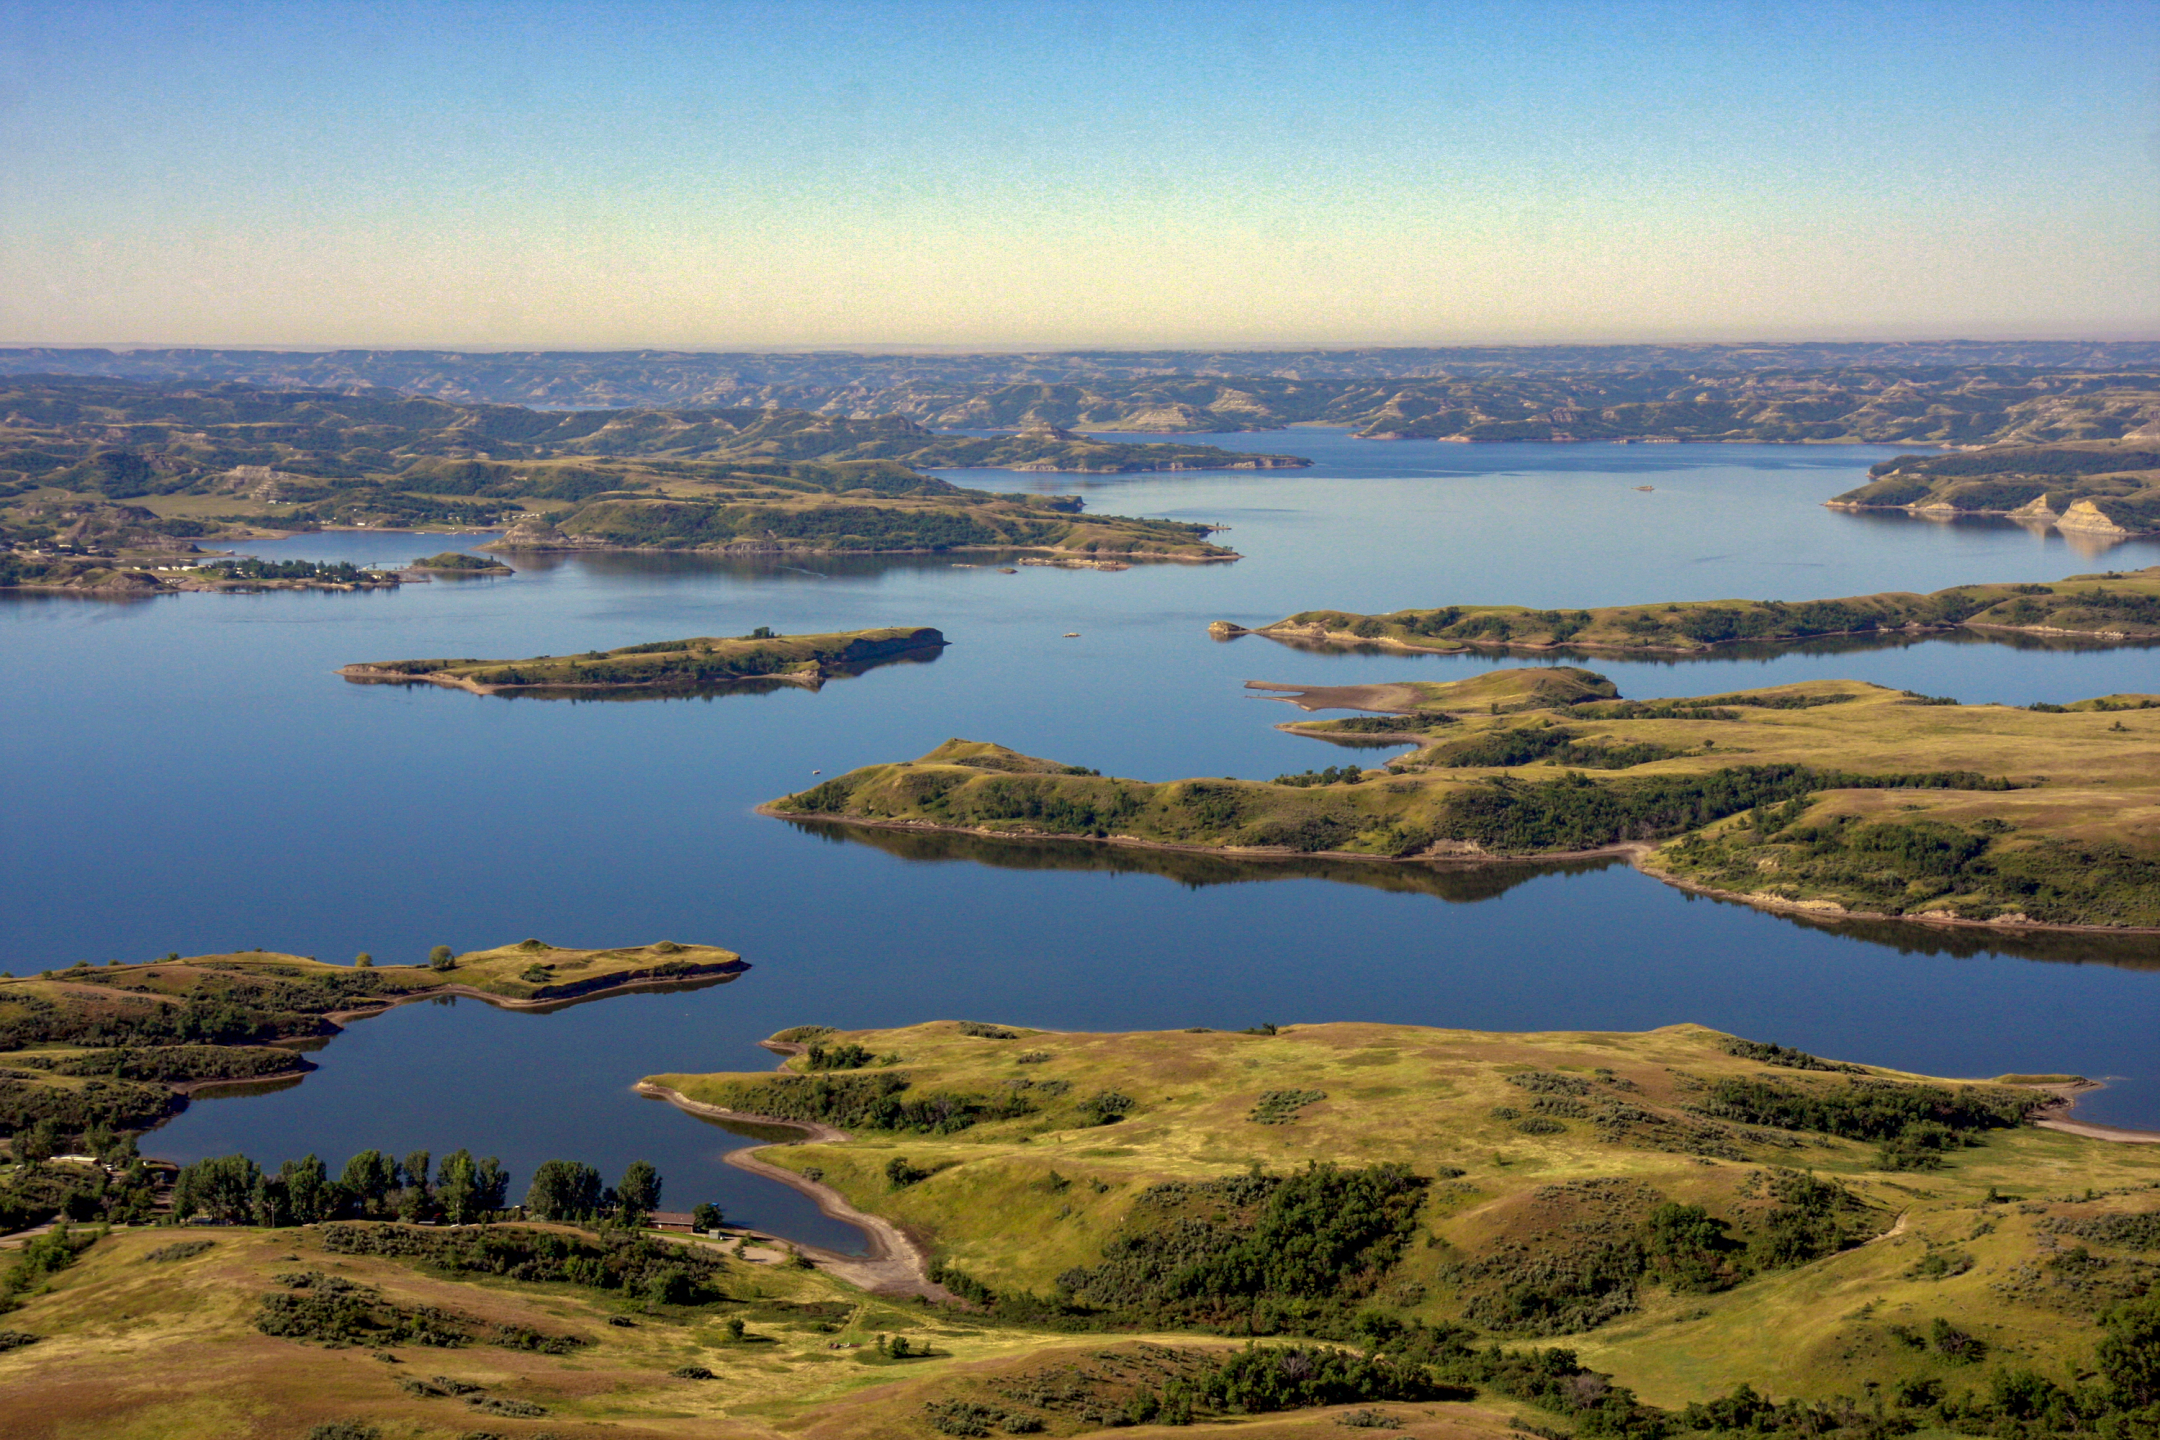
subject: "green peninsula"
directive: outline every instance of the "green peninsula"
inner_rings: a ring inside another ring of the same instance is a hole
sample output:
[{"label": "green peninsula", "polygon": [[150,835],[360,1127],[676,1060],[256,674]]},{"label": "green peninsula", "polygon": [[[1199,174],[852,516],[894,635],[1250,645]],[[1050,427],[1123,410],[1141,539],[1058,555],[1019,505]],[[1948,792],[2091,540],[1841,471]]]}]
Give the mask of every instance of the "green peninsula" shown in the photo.
[{"label": "green peninsula", "polygon": [[1463,605],[1371,615],[1331,610],[1305,610],[1269,625],[1250,629],[1218,620],[1209,631],[1222,640],[1253,633],[1294,644],[1333,647],[1371,646],[1438,653],[1561,649],[1591,653],[1691,654],[1732,646],[1779,648],[1836,637],[1898,637],[1968,631],[1982,636],[2100,643],[2147,642],[2160,637],[2160,566],[2075,576],[2050,584],[1999,583],[1959,586],[1928,594],[1897,592],[1802,602],[1717,600],[1554,610],[1505,605]]},{"label": "green peninsula", "polygon": [[356,683],[433,684],[484,694],[525,693],[538,695],[625,692],[695,691],[757,682],[818,688],[827,680],[895,661],[932,659],[947,643],[940,631],[929,627],[890,627],[854,632],[785,636],[762,631],[736,638],[707,637],[651,642],[567,656],[543,656],[519,660],[421,659],[362,662],[344,666],[337,673]]},{"label": "green peninsula", "polygon": [[[642,1085],[697,1113],[759,1114],[820,1133],[760,1152],[764,1161],[903,1229],[931,1254],[931,1275],[975,1308],[974,1324],[1119,1332],[1341,1337],[1466,1390],[1458,1398],[1547,1410],[1596,1436],[1746,1429],[1701,1403],[1737,1388],[1829,1407],[1834,1396],[1880,1395],[1890,1428],[1982,1433],[1997,1374],[2038,1373],[2064,1389],[2106,1348],[2108,1307],[2145,1292],[2160,1149],[2081,1136],[2056,1108],[2077,1077],[1935,1078],[1842,1061],[1681,1024],[1643,1033],[1498,1033],[1350,1022],[1123,1033],[1059,1033],[994,1023],[942,1021],[884,1030],[797,1026],[765,1042],[789,1057],[777,1073],[661,1074]],[[1003,1364],[954,1372],[943,1391],[1064,1428],[1047,1383],[1013,1385]],[[1097,1373],[1147,1382],[1154,1369],[1106,1351]],[[1785,1428],[1773,1416],[1752,1433],[1830,1434],[1835,1423]],[[1437,1412],[1395,1404],[1384,1411],[1410,1425]],[[1548,1382],[1504,1358],[1537,1356]]]},{"label": "green peninsula", "polygon": [[[798,1025],[765,1042],[788,1058],[778,1072],[651,1075],[635,1088],[705,1119],[754,1116],[803,1140],[732,1153],[730,1162],[791,1184],[867,1230],[867,1255],[793,1244],[713,1214],[566,1212],[563,1191],[457,1149],[432,1173],[427,1155],[303,1158],[266,1172],[242,1155],[200,1162],[183,1183],[138,1161],[119,1174],[29,1145],[6,1193],[67,1185],[66,1204],[112,1221],[27,1237],[0,1270],[0,1405],[26,1440],[131,1432],[193,1440],[564,1434],[598,1427],[625,1440],[897,1440],[1125,1431],[1154,1440],[1216,1426],[1256,1440],[1321,1440],[1352,1427],[1438,1440],[1898,1437],[1911,1434],[2138,1440],[2160,1350],[2160,1306],[2149,1290],[2160,1150],[2076,1121],[2062,1102],[2091,1086],[2076,1076],[1927,1077],[1680,1025],[1639,1033],[1497,1033],[1351,1022],[1093,1034],[949,1019],[887,1030]],[[145,1223],[162,1194],[209,1226]]]},{"label": "green peninsula", "polygon": [[2000,446],[1941,455],[1901,455],[1871,467],[1869,483],[1826,502],[1832,507],[1855,510],[1898,510],[1928,518],[1950,519],[1962,516],[2001,516],[2075,537],[2112,541],[2160,533],[2160,437],[2141,430],[2134,439],[2076,444]]},{"label": "green peninsula", "polygon": [[766,813],[848,824],[962,832],[1011,844],[1046,835],[1240,855],[1300,854],[1414,863],[1480,863],[1510,858],[1625,852],[1659,878],[1764,905],[1830,917],[1897,917],[1949,924],[2160,929],[2160,698],[2112,695],[2070,706],[1969,706],[1852,681],[1825,681],[1685,699],[1621,700],[1602,676],[1567,670],[1295,692],[1300,704],[1379,711],[1373,718],[1286,725],[1319,739],[1389,739],[1418,747],[1374,771],[1345,767],[1261,780],[1124,780],[979,742],[952,740],[916,761],[866,766],[768,804]]}]

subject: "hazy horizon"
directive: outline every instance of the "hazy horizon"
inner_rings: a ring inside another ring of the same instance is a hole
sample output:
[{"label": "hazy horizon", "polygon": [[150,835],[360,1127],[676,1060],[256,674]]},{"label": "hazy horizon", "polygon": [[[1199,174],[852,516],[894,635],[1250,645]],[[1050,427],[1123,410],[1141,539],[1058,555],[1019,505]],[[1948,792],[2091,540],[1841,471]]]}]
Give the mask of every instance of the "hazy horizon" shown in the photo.
[{"label": "hazy horizon", "polygon": [[2147,3],[1584,5],[1084,5],[1030,9],[966,3],[318,5],[86,3],[63,10],[0,0],[0,269],[0,330],[14,345],[123,348],[992,352],[1939,339],[2138,339],[2160,334],[2160,8]]}]

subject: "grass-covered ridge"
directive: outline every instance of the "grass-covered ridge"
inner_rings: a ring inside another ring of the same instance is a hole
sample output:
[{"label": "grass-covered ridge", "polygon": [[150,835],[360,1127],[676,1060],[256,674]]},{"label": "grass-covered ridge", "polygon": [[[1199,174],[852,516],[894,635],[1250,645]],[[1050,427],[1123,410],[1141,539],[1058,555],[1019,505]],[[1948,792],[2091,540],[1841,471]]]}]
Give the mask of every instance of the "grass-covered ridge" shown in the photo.
[{"label": "grass-covered ridge", "polygon": [[1827,503],[1846,509],[1896,509],[1927,516],[2003,515],[2070,533],[2117,539],[2160,532],[2160,438],[2147,430],[2121,441],[2008,446],[1942,455],[1901,455],[1871,467],[1869,482]]},{"label": "grass-covered ridge", "polygon": [[423,659],[363,662],[343,667],[339,673],[357,683],[431,683],[485,694],[508,693],[679,691],[724,687],[755,680],[816,687],[834,676],[850,674],[901,658],[930,656],[947,643],[939,630],[927,627],[888,627],[866,631],[787,636],[759,633],[741,637],[704,637],[645,643],[566,656],[543,656],[517,660]]},{"label": "grass-covered ridge", "polygon": [[797,553],[910,553],[997,550],[1033,551],[1080,556],[1136,556],[1185,561],[1235,559],[1236,553],[1207,541],[1208,527],[1190,522],[1082,514],[1078,500],[978,492],[903,471],[908,488],[875,493],[860,482],[875,478],[844,468],[826,486],[793,485],[801,476],[770,477],[742,473],[654,477],[642,493],[602,496],[545,518],[521,521],[490,547],[508,551],[622,549],[713,551],[732,554]]},{"label": "grass-covered ridge", "polygon": [[769,804],[772,815],[880,826],[952,830],[991,840],[1056,836],[1247,855],[1310,854],[1447,864],[1634,847],[1652,874],[1776,907],[1950,921],[2049,926],[2160,928],[2160,854],[2150,836],[2160,813],[2160,726],[2145,717],[2160,700],[2129,696],[2081,707],[1963,706],[1858,682],[1826,681],[1688,699],[1539,701],[1539,688],[1586,689],[1580,671],[1534,685],[1496,677],[1303,691],[1301,703],[1387,711],[1385,733],[1342,729],[1359,721],[1293,722],[1283,728],[1325,739],[1388,739],[1420,746],[1356,777],[1147,781],[1112,777],[979,742],[951,741],[913,762],[865,766]]},{"label": "grass-covered ridge", "polygon": [[2160,567],[2079,575],[2050,584],[2004,583],[1959,586],[1928,594],[1897,592],[1802,602],[1725,600],[1677,602],[1550,611],[1508,605],[1450,606],[1373,615],[1327,610],[1303,611],[1255,630],[1216,621],[1211,632],[1225,638],[1251,633],[1297,644],[1379,647],[1445,653],[1473,650],[1556,649],[1594,653],[1699,653],[1727,646],[1779,647],[1831,637],[1912,635],[1965,629],[1982,634],[2063,637],[2099,643],[2151,640],[2160,636]]},{"label": "grass-covered ridge", "polygon": [[193,1440],[564,1434],[601,1427],[628,1440],[786,1435],[869,1440],[1126,1431],[1143,1440],[1233,1423],[1241,1435],[1306,1440],[1371,1427],[1445,1440],[1537,1435],[1891,1437],[1914,1432],[2136,1438],[2160,1341],[2160,1306],[2147,1294],[2160,1154],[2022,1124],[2038,1091],[1858,1066],[1682,1025],[1643,1034],[1498,1034],[1378,1025],[1255,1026],[1251,1031],[1073,1036],[977,1021],[872,1031],[800,1026],[773,1039],[799,1052],[787,1072],[654,1078],[706,1103],[854,1078],[914,1103],[862,1116],[853,1139],[761,1152],[920,1236],[955,1304],[856,1289],[841,1257],[599,1223],[399,1224],[412,1188],[306,1224],[295,1185],[320,1164],[281,1169],[292,1214],[200,1228],[63,1229],[0,1255],[0,1414],[27,1440],[125,1432]]},{"label": "grass-covered ridge", "polygon": [[[2067,1380],[2099,1337],[2098,1311],[2142,1287],[2160,1153],[2030,1127],[2038,1092],[1843,1064],[1682,1025],[1642,1034],[1500,1034],[1359,1023],[1096,1035],[938,1021],[895,1030],[823,1032],[821,1047],[874,1057],[836,1077],[798,1053],[781,1072],[649,1078],[693,1102],[804,1119],[800,1098],[839,1079],[871,1083],[908,1105],[853,1113],[850,1140],[769,1148],[764,1155],[927,1240],[944,1283],[1006,1321],[1050,1326],[1350,1337],[1413,1356],[1459,1326],[1476,1337],[1558,1337],[1661,1405],[1749,1384],[1782,1396],[1852,1394],[1947,1374],[1986,1393],[1994,1373],[2025,1367]],[[1969,1364],[1927,1339],[1934,1318],[1984,1342]],[[2089,1258],[2049,1267],[2074,1234]]]},{"label": "grass-covered ridge", "polygon": [[1079,516],[1080,500],[1022,497],[962,488],[923,473],[925,468],[998,468],[1099,473],[1173,469],[1257,469],[1308,464],[1297,456],[1240,454],[1195,444],[1106,442],[1043,426],[994,438],[939,434],[897,414],[864,418],[782,409],[532,411],[512,406],[462,405],[375,390],[262,389],[34,377],[0,380],[0,539],[36,560],[39,546],[82,545],[81,507],[126,501],[139,518],[97,522],[90,540],[112,554],[121,530],[145,531],[137,547],[168,548],[189,538],[347,526],[418,529],[522,524],[527,544],[899,551],[1020,547],[1223,559],[1199,525]]}]

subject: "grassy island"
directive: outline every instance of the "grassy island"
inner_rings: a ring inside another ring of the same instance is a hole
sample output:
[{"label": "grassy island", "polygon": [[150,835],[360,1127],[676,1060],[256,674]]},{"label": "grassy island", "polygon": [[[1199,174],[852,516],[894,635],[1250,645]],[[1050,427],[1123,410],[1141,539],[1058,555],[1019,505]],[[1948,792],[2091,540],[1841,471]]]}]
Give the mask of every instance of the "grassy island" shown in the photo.
[{"label": "grassy island", "polygon": [[1612,654],[1698,654],[1729,647],[1780,648],[1843,637],[1892,639],[1962,631],[1999,639],[2106,644],[2160,640],[2160,566],[2074,576],[2051,584],[1997,583],[1959,586],[1928,594],[1897,592],[1802,602],[1720,600],[1554,610],[1502,605],[1463,605],[1371,615],[1329,610],[1307,610],[1255,630],[1218,620],[1209,629],[1220,639],[1255,633],[1293,644],[1333,647],[1371,646],[1425,652],[1557,650]]},{"label": "grassy island", "polygon": [[927,627],[891,627],[873,630],[786,637],[765,632],[734,638],[707,637],[646,643],[568,656],[544,656],[518,660],[424,659],[363,662],[343,667],[338,673],[356,683],[430,683],[485,694],[576,694],[596,692],[687,691],[758,683],[799,685],[814,689],[835,676],[856,674],[880,664],[933,658],[947,643],[939,630]]},{"label": "grassy island", "polygon": [[2003,516],[2070,535],[2112,541],[2160,533],[2160,438],[2147,429],[2133,439],[2047,445],[2007,445],[1941,455],[1901,455],[1871,467],[1869,483],[1826,502],[1835,508],[1900,511],[1945,520],[1962,516]]},{"label": "grassy island", "polygon": [[777,474],[734,472],[685,480],[673,477],[652,492],[602,496],[575,507],[520,522],[487,548],[509,551],[673,550],[735,555],[929,553],[964,551],[1030,551],[1082,559],[1121,557],[1176,561],[1234,561],[1236,552],[1208,541],[1209,527],[1191,522],[1084,515],[1077,497],[1018,496],[964,489],[942,480],[887,466],[855,466],[810,473],[797,466]]},{"label": "grassy island", "polygon": [[456,994],[514,1008],[546,1008],[628,987],[725,979],[747,968],[738,955],[715,947],[667,943],[608,950],[567,950],[532,939],[457,956],[444,947],[420,965],[332,965],[308,957],[261,951],[167,958],[142,964],[77,965],[23,978],[0,979],[0,1137],[46,1121],[72,1134],[97,1124],[114,1131],[141,1130],[184,1108],[186,1092],[204,1085],[296,1077],[313,1067],[285,1043],[329,1037],[354,1018],[430,996]]},{"label": "grassy island", "polygon": [[2068,706],[1969,706],[1858,682],[1826,681],[1682,699],[1620,700],[1604,677],[1565,667],[1433,682],[1283,692],[1309,707],[1376,710],[1372,718],[1292,723],[1284,728],[1325,740],[1391,740],[1418,747],[1377,769],[1341,768],[1263,780],[1128,780],[978,742],[952,740],[916,761],[866,766],[769,804],[767,814],[845,824],[970,834],[994,842],[1050,836],[1251,856],[1300,854],[1417,863],[1472,864],[1513,857],[1627,853],[1653,875],[1779,909],[1993,925],[2160,929],[2160,847],[2151,839],[2160,811],[2160,697],[2106,696]]},{"label": "grassy island", "polygon": [[445,551],[433,556],[414,559],[410,568],[420,571],[456,575],[506,575],[515,573],[511,568],[498,560],[456,551]]}]

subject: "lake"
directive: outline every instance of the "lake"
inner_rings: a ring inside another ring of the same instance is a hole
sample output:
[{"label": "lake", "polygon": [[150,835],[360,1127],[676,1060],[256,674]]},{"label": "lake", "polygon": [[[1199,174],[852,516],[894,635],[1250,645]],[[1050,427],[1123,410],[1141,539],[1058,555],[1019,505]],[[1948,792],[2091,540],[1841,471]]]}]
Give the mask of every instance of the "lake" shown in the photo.
[{"label": "lake", "polygon": [[[1209,620],[1259,625],[1295,611],[1510,601],[1548,607],[1716,597],[1801,599],[2160,564],[2160,545],[2086,552],[2004,522],[1935,523],[1822,509],[1890,450],[1743,446],[1483,446],[1356,442],[1343,431],[1298,429],[1213,442],[1313,456],[1313,469],[1089,478],[957,472],[964,485],[1084,494],[1090,509],[1224,523],[1237,564],[1001,574],[975,556],[754,563],[684,556],[511,557],[514,579],[426,583],[378,594],[187,595],[126,603],[14,594],[0,604],[10,683],[0,697],[10,817],[0,931],[11,970],[261,946],[337,960],[417,961],[436,943],[476,949],[532,936],[575,947],[690,939],[738,949],[754,968],[728,984],[518,1015],[470,1002],[411,1005],[350,1027],[305,1081],[263,1094],[199,1100],[144,1147],[178,1160],[241,1149],[260,1159],[461,1146],[504,1157],[518,1191],[542,1158],[659,1164],[670,1209],[712,1198],[737,1218],[847,1249],[852,1235],[791,1194],[717,1163],[744,1139],[629,1092],[644,1073],[769,1067],[757,1038],[804,1021],[859,1028],[959,1017],[1068,1030],[1359,1020],[1507,1029],[1632,1029],[1688,1021],[1853,1059],[1954,1076],[2071,1069],[2112,1080],[2080,1113],[2115,1123],[2160,1125],[2160,943],[1824,928],[1678,892],[1619,865],[1441,875],[1392,867],[1187,863],[1071,845],[995,850],[919,838],[841,835],[754,816],[753,805],[861,763],[916,756],[957,735],[1123,774],[1271,776],[1343,758],[1271,727],[1301,713],[1241,687],[1455,677],[1523,660],[1300,652],[1260,638],[1212,641]],[[353,660],[563,653],[694,634],[851,629],[934,624],[953,642],[933,663],[887,666],[824,691],[575,703],[346,683],[331,671]],[[1631,696],[1705,693],[1807,678],[1850,677],[1974,701],[2026,702],[2160,688],[2160,649],[2067,650],[1931,641],[1677,663],[1587,661]],[[402,561],[443,548],[440,537],[340,532],[247,547],[266,556]]]}]

